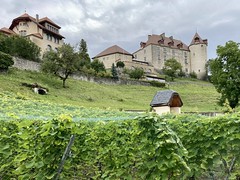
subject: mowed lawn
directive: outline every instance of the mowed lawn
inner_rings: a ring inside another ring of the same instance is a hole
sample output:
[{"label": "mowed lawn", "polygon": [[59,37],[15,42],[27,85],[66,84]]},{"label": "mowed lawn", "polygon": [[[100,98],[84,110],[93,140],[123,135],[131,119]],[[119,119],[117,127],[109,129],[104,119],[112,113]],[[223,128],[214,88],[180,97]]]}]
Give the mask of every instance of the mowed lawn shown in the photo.
[{"label": "mowed lawn", "polygon": [[[132,85],[108,85],[70,79],[66,81],[68,88],[62,88],[62,81],[56,77],[35,72],[16,70],[18,69],[11,69],[9,73],[4,74],[0,74],[0,91],[11,92],[27,99],[40,100],[58,104],[65,104],[77,106],[92,107],[97,107],[103,109],[132,110],[138,110],[149,111],[150,107],[149,105],[156,92],[165,89],[171,89],[177,91],[180,95],[184,104],[182,108],[182,112],[204,112],[221,111],[223,108],[217,105],[217,100],[220,96],[216,91],[213,85],[207,82],[196,80],[190,80],[186,79],[182,80],[177,80],[176,83],[171,83],[165,88],[159,88],[150,86]],[[49,89],[48,95],[39,95],[34,93],[30,88],[22,86],[21,83],[37,83],[40,85]]]}]

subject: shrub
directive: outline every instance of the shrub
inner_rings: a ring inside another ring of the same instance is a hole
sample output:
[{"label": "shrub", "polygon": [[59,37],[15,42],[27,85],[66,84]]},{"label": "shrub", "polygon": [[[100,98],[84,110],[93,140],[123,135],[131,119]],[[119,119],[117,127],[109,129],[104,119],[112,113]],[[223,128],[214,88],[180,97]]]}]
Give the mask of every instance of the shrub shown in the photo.
[{"label": "shrub", "polygon": [[135,68],[134,70],[130,70],[129,75],[129,77],[134,79],[138,79],[142,78],[144,74],[144,70],[140,68]]},{"label": "shrub", "polygon": [[151,86],[158,87],[162,88],[165,87],[165,83],[159,82],[160,81],[156,81],[152,80],[154,81],[149,81],[151,85]]},{"label": "shrub", "polygon": [[179,77],[186,77],[186,73],[185,72],[181,70],[178,74]]},{"label": "shrub", "polygon": [[197,75],[194,71],[190,73],[189,76],[192,78],[197,79]]},{"label": "shrub", "polygon": [[8,70],[9,66],[11,66],[15,63],[14,62],[12,58],[9,54],[4,53],[0,51],[0,70]]},{"label": "shrub", "polygon": [[120,68],[124,68],[125,66],[124,62],[120,61],[119,60],[116,64],[116,67]]},{"label": "shrub", "polygon": [[0,46],[0,51],[1,51],[8,54],[22,58],[24,58],[33,61],[39,61],[40,53],[40,48],[31,41],[28,39],[23,37],[17,36],[12,36],[8,37],[2,37],[0,40],[1,48]]}]

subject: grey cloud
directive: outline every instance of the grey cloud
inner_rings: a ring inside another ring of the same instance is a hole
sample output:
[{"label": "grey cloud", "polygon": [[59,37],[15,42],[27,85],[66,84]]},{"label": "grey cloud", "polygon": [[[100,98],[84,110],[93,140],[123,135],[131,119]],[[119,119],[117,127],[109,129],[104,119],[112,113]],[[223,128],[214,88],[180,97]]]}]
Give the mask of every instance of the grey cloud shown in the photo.
[{"label": "grey cloud", "polygon": [[1,0],[0,23],[1,27],[5,26],[9,27],[13,18],[17,17],[24,13],[25,8],[30,15],[34,16],[38,14],[42,17],[47,16],[62,27],[61,31],[62,35],[66,37],[66,41],[74,45],[79,42],[83,37],[87,42],[91,58],[101,51],[115,44],[119,45],[130,52],[136,51],[139,47],[140,41],[146,41],[147,35],[152,33],[159,34],[165,32],[168,37],[172,35],[177,39],[181,40],[188,45],[197,30],[202,38],[207,38],[209,42],[208,50],[209,58],[215,57],[215,51],[218,44],[224,45],[226,41],[231,40],[239,42],[239,27],[238,23],[240,15],[240,6],[237,0],[227,1],[229,0],[194,0],[157,0],[101,0],[102,1],[94,0],[45,0],[37,1],[27,0],[23,2],[18,0]]}]

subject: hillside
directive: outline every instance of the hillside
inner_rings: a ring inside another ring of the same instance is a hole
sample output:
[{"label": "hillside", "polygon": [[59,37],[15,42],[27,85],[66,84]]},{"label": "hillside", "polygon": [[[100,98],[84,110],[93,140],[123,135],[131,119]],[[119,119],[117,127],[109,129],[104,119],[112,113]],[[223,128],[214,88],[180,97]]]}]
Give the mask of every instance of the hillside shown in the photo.
[{"label": "hillside", "polygon": [[[0,92],[10,92],[25,98],[35,100],[41,100],[47,102],[55,103],[60,105],[67,104],[75,106],[92,107],[97,107],[103,109],[132,110],[142,110],[146,111],[150,109],[149,105],[154,95],[157,91],[162,90],[161,88],[136,85],[106,85],[70,79],[67,80],[67,84],[68,88],[62,88],[62,83],[58,78],[48,75],[41,74],[41,73],[11,69],[9,73],[5,74],[0,74]],[[206,82],[195,80],[196,81],[184,80],[178,80],[177,83],[173,83],[169,84],[168,88],[177,91],[180,95],[183,101],[183,106],[182,111],[188,112],[193,111],[193,112],[212,111],[221,111],[221,107],[217,105],[217,99],[219,95],[211,84]],[[20,84],[25,82],[26,83],[37,83],[49,89],[49,95],[40,95],[33,93],[31,89]]]}]

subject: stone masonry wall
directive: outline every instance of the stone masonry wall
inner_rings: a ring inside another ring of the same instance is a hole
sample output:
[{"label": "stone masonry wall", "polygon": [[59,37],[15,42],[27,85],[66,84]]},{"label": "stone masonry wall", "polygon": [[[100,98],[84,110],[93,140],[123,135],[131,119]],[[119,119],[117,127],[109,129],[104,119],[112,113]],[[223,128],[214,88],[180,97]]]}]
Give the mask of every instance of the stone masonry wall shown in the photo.
[{"label": "stone masonry wall", "polygon": [[[124,79],[116,80],[110,78],[106,78],[96,77],[88,75],[80,74],[75,74],[71,76],[72,78],[77,80],[93,82],[101,84],[111,84],[109,85],[115,84],[134,85],[141,85],[150,86],[150,83],[141,81],[133,80],[128,80]],[[14,63],[13,67],[23,70],[27,70],[40,72],[40,63],[23,59],[15,57],[13,57]]]},{"label": "stone masonry wall", "polygon": [[15,64],[11,67],[15,67],[22,70],[28,70],[35,71],[39,72],[40,70],[40,63],[36,62],[23,59],[17,57],[13,57],[14,63]]}]

